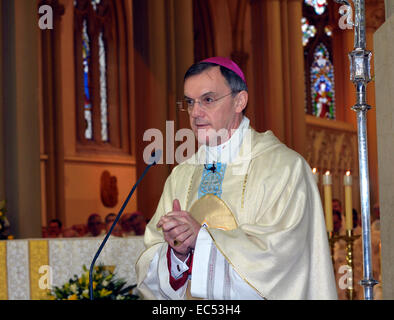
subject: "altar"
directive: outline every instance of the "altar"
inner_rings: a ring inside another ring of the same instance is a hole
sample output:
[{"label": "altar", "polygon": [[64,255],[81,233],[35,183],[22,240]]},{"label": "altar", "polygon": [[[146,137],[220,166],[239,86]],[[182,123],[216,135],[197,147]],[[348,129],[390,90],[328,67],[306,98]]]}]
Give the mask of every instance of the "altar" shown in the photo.
[{"label": "altar", "polygon": [[[48,299],[47,292],[50,290],[41,284],[46,283],[50,287],[61,286],[75,275],[80,276],[83,272],[83,264],[89,269],[92,260],[101,243],[104,238],[56,238],[52,239],[29,239],[0,241],[0,300],[37,300]],[[125,279],[128,285],[136,284],[135,263],[144,249],[143,236],[120,238],[111,236],[106,244],[95,265],[113,266],[116,277]],[[51,280],[46,282],[42,281],[43,277]]]}]

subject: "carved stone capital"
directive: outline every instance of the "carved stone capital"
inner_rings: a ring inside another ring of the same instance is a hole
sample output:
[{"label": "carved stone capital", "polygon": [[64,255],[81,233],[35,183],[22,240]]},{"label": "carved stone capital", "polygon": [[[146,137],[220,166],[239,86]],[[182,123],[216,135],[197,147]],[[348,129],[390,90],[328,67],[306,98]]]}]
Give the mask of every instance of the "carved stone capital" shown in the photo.
[{"label": "carved stone capital", "polygon": [[369,28],[376,30],[377,29],[384,23],[385,19],[385,5],[383,0],[367,0],[365,1],[366,9],[366,27]]}]

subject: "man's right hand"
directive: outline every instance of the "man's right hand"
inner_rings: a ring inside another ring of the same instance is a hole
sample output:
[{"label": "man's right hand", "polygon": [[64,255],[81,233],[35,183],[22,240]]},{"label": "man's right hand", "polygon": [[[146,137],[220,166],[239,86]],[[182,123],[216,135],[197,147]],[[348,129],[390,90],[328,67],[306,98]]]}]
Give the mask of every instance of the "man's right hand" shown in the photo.
[{"label": "man's right hand", "polygon": [[199,223],[187,212],[181,210],[180,204],[178,199],[173,200],[173,210],[166,215],[161,217],[157,225],[158,228],[162,227],[164,238],[166,241],[172,248],[179,259],[184,261],[192,249],[194,249],[198,233],[201,227]]}]

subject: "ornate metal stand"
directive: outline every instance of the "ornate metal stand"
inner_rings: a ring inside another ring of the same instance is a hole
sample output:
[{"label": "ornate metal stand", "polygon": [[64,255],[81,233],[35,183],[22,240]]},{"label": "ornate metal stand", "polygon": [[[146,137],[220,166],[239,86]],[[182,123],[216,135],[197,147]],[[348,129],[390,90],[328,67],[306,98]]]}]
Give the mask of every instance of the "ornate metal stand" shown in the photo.
[{"label": "ornate metal stand", "polygon": [[347,294],[348,300],[353,300],[355,293],[355,291],[353,285],[354,273],[353,252],[353,242],[361,236],[357,235],[353,235],[353,230],[348,230],[347,229],[346,234],[343,238],[346,242],[346,260],[347,264],[351,271],[351,279],[348,280],[350,284],[347,289]]},{"label": "ornate metal stand", "polygon": [[[371,81],[370,66],[371,52],[366,49],[365,7],[365,0],[353,0],[355,10],[354,29],[355,27],[354,50],[349,53],[350,63],[350,70],[351,80],[355,85],[357,91],[356,96],[357,102],[352,108],[357,114],[358,136],[359,167],[360,177],[361,208],[362,230],[363,258],[363,269],[364,279],[360,282],[364,287],[364,296],[365,300],[373,300],[373,288],[378,282],[373,279],[371,253],[370,208],[369,179],[367,143],[366,113],[371,108],[366,102],[366,85]],[[335,0],[338,3],[350,6],[347,0]]]}]

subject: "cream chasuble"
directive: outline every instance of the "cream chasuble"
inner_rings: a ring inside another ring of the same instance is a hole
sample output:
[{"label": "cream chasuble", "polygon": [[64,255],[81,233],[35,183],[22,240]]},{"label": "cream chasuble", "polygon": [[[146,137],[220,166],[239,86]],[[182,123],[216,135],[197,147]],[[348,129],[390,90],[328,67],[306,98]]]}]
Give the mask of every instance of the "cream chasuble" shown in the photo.
[{"label": "cream chasuble", "polygon": [[[270,131],[258,133],[251,128],[243,137],[241,146],[235,156],[227,163],[221,188],[221,199],[234,216],[237,227],[231,230],[208,226],[200,231],[195,248],[191,284],[191,292],[193,296],[214,299],[337,299],[335,282],[328,244],[320,196],[309,166],[303,158],[280,142]],[[182,210],[189,211],[198,199],[201,180],[208,153],[203,145],[193,157],[174,168],[167,180],[156,212],[146,229],[144,238],[146,249],[136,263],[139,290],[145,299],[185,299],[186,285],[175,292],[170,286],[166,255],[168,247],[156,225],[161,216],[171,211],[173,199],[179,199]],[[225,272],[208,273],[208,266],[214,259],[224,266]],[[224,287],[218,291],[217,286]],[[230,283],[230,288],[225,287]]]}]

